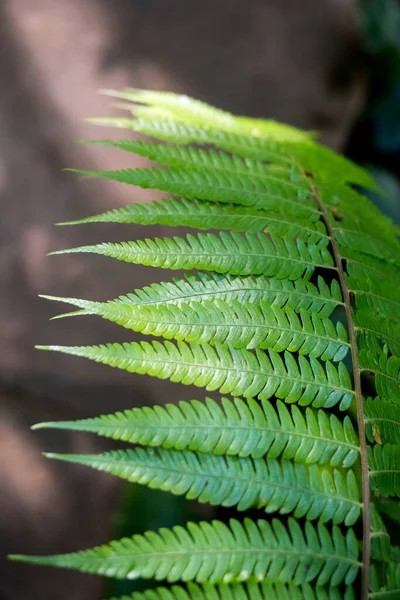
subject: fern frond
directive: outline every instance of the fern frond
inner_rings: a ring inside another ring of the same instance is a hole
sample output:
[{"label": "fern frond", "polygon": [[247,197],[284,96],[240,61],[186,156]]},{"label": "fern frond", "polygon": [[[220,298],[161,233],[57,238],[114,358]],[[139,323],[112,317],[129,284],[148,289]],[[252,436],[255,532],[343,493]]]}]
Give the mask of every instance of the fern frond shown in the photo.
[{"label": "fern frond", "polygon": [[210,144],[245,157],[263,160],[273,160],[280,163],[295,162],[301,165],[305,171],[314,172],[322,179],[335,182],[339,181],[357,183],[366,187],[376,188],[373,180],[366,172],[343,157],[336,154],[327,148],[306,140],[303,132],[294,137],[290,129],[281,129],[280,124],[276,130],[276,124],[271,122],[263,123],[268,129],[264,136],[260,120],[250,131],[246,127],[246,134],[238,134],[239,129],[224,129],[224,120],[215,127],[191,118],[186,121],[183,115],[172,114],[163,107],[149,107],[139,108],[132,105],[137,118],[129,120],[97,119],[89,119],[97,124],[122,126],[158,139],[181,144],[195,143],[200,144]]},{"label": "fern frond", "polygon": [[348,248],[342,248],[342,255],[346,260],[348,273],[355,273],[356,278],[362,278],[360,279],[369,278],[380,281],[380,280],[392,282],[400,280],[400,269],[395,265],[387,261],[376,258],[364,252],[360,252],[354,251]]},{"label": "fern frond", "polygon": [[170,198],[149,204],[145,203],[138,203],[80,220],[63,223],[59,225],[71,225],[98,222],[121,223],[134,223],[144,225],[160,224],[179,227],[184,226],[206,230],[210,229],[240,231],[249,233],[266,232],[291,238],[297,237],[309,243],[315,243],[327,237],[324,226],[321,221],[302,220],[290,214],[282,214],[276,211],[268,210],[260,210],[253,208],[227,204],[223,205],[204,201],[191,200],[183,198]]},{"label": "fern frond", "polygon": [[159,238],[119,243],[105,243],[55,252],[51,254],[82,253],[90,253],[108,256],[125,262],[176,270],[191,270],[196,269],[241,275],[264,274],[282,279],[296,280],[302,277],[309,279],[317,266],[335,270],[332,257],[326,247],[314,245],[307,245],[299,239],[295,242],[278,238],[271,239],[263,234],[247,234],[243,236],[233,232],[229,234],[223,232],[219,235],[209,234],[187,235],[186,239],[177,237],[171,238]]},{"label": "fern frond", "polygon": [[371,313],[361,309],[356,312],[354,320],[359,340],[359,346],[379,355],[382,351],[382,343],[386,345],[393,355],[400,357],[400,324],[396,324],[390,321],[386,318],[380,315],[375,316],[371,320]]},{"label": "fern frond", "polygon": [[[400,302],[397,291],[397,287],[387,282],[383,280],[380,281],[376,279],[371,280],[369,276],[361,271],[351,268],[348,283],[349,288],[356,297],[357,307],[364,312],[377,313],[398,323],[400,319]],[[398,278],[395,282],[400,281]]]},{"label": "fern frond", "polygon": [[245,304],[232,300],[229,304],[223,300],[216,299],[212,302],[208,300],[188,304],[154,307],[136,306],[131,303],[120,300],[103,303],[76,299],[45,296],[47,299],[66,302],[84,310],[86,314],[95,314],[132,330],[146,334],[195,343],[227,344],[234,348],[268,348],[278,352],[286,350],[324,360],[340,361],[345,357],[349,348],[346,330],[340,321],[335,326],[330,319],[321,319],[302,310],[298,315],[290,308],[282,309],[261,301],[258,307],[249,303]]},{"label": "fern frond", "polygon": [[[183,146],[149,142],[136,139],[122,139],[118,140],[79,140],[80,143],[95,145],[116,147],[124,151],[145,157],[163,166],[187,171],[194,170],[211,171],[215,173],[220,173],[224,176],[231,173],[236,180],[240,175],[254,175],[256,179],[268,179],[276,177],[276,182],[283,181],[295,187],[290,181],[290,173],[288,177],[288,168],[282,167],[277,168],[273,163],[268,164],[263,161],[246,159],[234,154],[230,154],[213,149],[198,148],[191,146]],[[285,178],[278,176],[287,173]],[[316,205],[308,204],[314,209]]]},{"label": "fern frond", "polygon": [[30,563],[78,569],[84,572],[93,573],[119,578],[136,579],[140,577],[173,582],[178,580],[216,583],[220,582],[243,581],[253,577],[261,581],[265,578],[275,581],[292,581],[297,585],[315,581],[317,585],[337,586],[343,582],[348,585],[353,582],[361,565],[358,559],[358,544],[353,530],[349,527],[345,537],[336,525],[331,531],[321,524],[316,527],[307,521],[303,530],[294,519],[289,518],[287,528],[280,520],[274,519],[270,522],[260,520],[256,523],[246,518],[243,524],[232,518],[229,526],[217,521],[187,524],[187,528],[177,526],[172,529],[161,529],[157,532],[151,532],[112,542],[108,545],[77,553],[61,555],[36,557],[17,556],[12,558]]},{"label": "fern frond", "polygon": [[384,446],[377,444],[373,447],[368,447],[369,456],[370,474],[369,472],[371,488],[378,494],[385,497],[392,496],[396,496],[400,497],[400,445],[385,444]]},{"label": "fern frond", "polygon": [[[350,229],[357,231],[366,232],[372,234],[376,233],[378,238],[382,239],[386,239],[391,243],[396,242],[400,233],[400,227],[393,222],[390,218],[385,215],[361,193],[357,192],[354,188],[343,185],[339,181],[326,183],[322,182],[318,182],[318,193],[321,200],[324,205],[329,208],[327,215],[332,227],[339,229],[343,223],[345,230],[351,225]],[[368,247],[363,247],[361,252],[368,252]]]},{"label": "fern frond", "polygon": [[[400,586],[399,573],[400,550],[392,544],[400,487],[400,257],[399,228],[380,212],[362,192],[361,187],[376,188],[368,172],[314,142],[308,134],[276,123],[234,116],[186,97],[131,89],[109,93],[124,101],[119,107],[135,113],[134,117],[101,120],[155,137],[155,142],[123,140],[94,142],[144,156],[160,164],[155,168],[78,172],[170,194],[170,198],[114,210],[77,222],[106,222],[189,227],[213,233],[99,244],[55,253],[95,253],[130,263],[198,273],[158,283],[106,302],[50,297],[77,307],[70,315],[97,315],[137,332],[174,341],[41,348],[78,356],[132,372],[216,391],[231,397],[149,407],[73,422],[43,423],[36,426],[89,432],[143,446],[99,455],[49,455],[56,459],[83,464],[128,480],[215,505],[280,514],[280,520],[202,523],[151,532],[80,553],[47,557],[16,557],[26,561],[69,567],[111,576],[203,583],[135,594],[129,600],[316,600],[398,598]],[[361,566],[360,591],[352,585]],[[357,558],[362,537],[363,557]]]},{"label": "fern frond", "polygon": [[[261,200],[260,208],[272,208],[288,217],[307,218],[310,226],[314,220],[319,224],[319,239],[326,236],[326,232],[317,209],[306,178],[300,177],[293,183],[289,172],[280,171],[279,176],[273,168],[260,161],[251,161],[211,150],[207,151],[191,147],[174,146],[150,143],[139,140],[94,140],[85,143],[112,146],[147,157],[164,165],[172,167],[172,170],[158,169],[142,169],[106,172],[102,171],[91,171],[84,174],[101,176],[126,183],[148,187],[207,200],[235,202],[249,206],[257,206]],[[332,205],[344,205],[346,209],[345,223],[341,222],[339,227],[335,227],[345,246],[355,247],[373,254],[378,253],[378,257],[388,252],[388,240],[393,239],[391,246],[392,252],[398,252],[396,239],[393,235],[393,225],[376,210],[359,194],[341,190],[339,196],[333,196],[330,189],[323,197],[328,206]],[[267,198],[257,201],[253,194],[266,194]],[[373,218],[373,225],[370,220],[360,217],[365,215],[366,210]],[[349,208],[354,211],[356,205],[358,210],[353,217],[349,217]],[[381,241],[378,249],[374,250],[380,231]],[[361,233],[364,228],[370,234]],[[276,232],[281,234],[285,231],[280,229]]]},{"label": "fern frond", "polygon": [[334,232],[340,248],[348,248],[353,251],[362,252],[400,267],[400,250],[397,244],[391,244],[386,241],[379,239],[379,235],[365,232],[355,229],[347,228],[342,222],[340,225],[332,228]]},{"label": "fern frond", "polygon": [[369,600],[398,600],[400,592],[400,564],[390,563],[387,568],[385,582],[381,586],[379,578],[374,569],[374,577],[372,577],[371,593],[369,595]]},{"label": "fern frond", "polygon": [[286,352],[283,360],[280,355],[272,351],[267,353],[257,350],[255,354],[248,350],[228,348],[220,345],[212,346],[205,344],[187,344],[179,341],[176,346],[170,342],[161,343],[157,342],[151,343],[143,342],[80,347],[46,346],[40,348],[88,358],[92,360],[132,372],[151,375],[155,377],[198,387],[204,387],[209,391],[219,390],[222,394],[227,393],[248,398],[258,396],[261,400],[270,398],[274,395],[290,403],[296,402],[304,406],[311,405],[317,408],[335,406],[338,402],[341,410],[348,408],[354,396],[348,371],[342,362],[336,367],[328,361],[323,367],[316,359],[299,356],[297,361],[290,353]]},{"label": "fern frond", "polygon": [[[400,507],[397,498],[381,498],[376,499],[375,503],[381,515],[385,515],[389,520],[389,524],[392,520],[395,524],[400,524]],[[393,555],[393,546],[392,549],[392,560],[400,560],[400,549],[397,553],[395,558]]]},{"label": "fern frond", "polygon": [[186,588],[174,585],[170,588],[160,587],[142,592],[135,592],[131,595],[120,598],[114,598],[109,600],[356,600],[351,586],[347,586],[343,596],[340,588],[333,588],[311,587],[308,583],[300,586],[289,583],[272,583],[264,581],[260,583],[256,582],[225,584],[214,585],[210,584],[196,584],[189,582]]},{"label": "fern frond", "polygon": [[214,399],[206,398],[204,403],[195,400],[162,406],[135,408],[121,413],[74,421],[44,423],[34,426],[35,430],[43,427],[91,432],[118,440],[150,446],[202,452],[213,452],[217,455],[225,454],[234,456],[258,458],[265,456],[273,458],[281,456],[285,459],[292,459],[297,462],[327,464],[333,467],[351,467],[359,456],[358,437],[348,415],[341,421],[333,414],[329,415],[323,410],[314,411],[309,408],[303,414],[295,404],[289,408],[279,399],[273,404],[267,400],[260,401],[222,398],[221,407]]},{"label": "fern frond", "polygon": [[364,402],[365,414],[366,430],[368,438],[372,444],[375,440],[375,435],[378,434],[380,439],[383,444],[396,444],[400,438],[400,406],[392,402],[377,397],[376,399],[369,398]]},{"label": "fern frond", "polygon": [[205,126],[188,124],[167,118],[148,118],[142,112],[142,116],[134,119],[121,117],[89,118],[88,122],[104,126],[113,126],[130,130],[148,135],[156,139],[184,145],[195,143],[215,146],[223,150],[254,160],[266,161],[271,160],[276,164],[286,168],[290,165],[290,158],[278,152],[275,141],[263,139],[261,145],[254,143],[253,137],[223,131]]},{"label": "fern frond", "polygon": [[232,203],[264,210],[271,209],[283,214],[289,213],[310,221],[316,221],[320,218],[320,214],[308,192],[303,192],[285,179],[279,179],[274,175],[268,179],[264,176],[257,180],[251,175],[224,175],[210,171],[186,171],[158,168],[146,169],[126,169],[114,171],[78,170],[73,171],[84,175],[103,178],[121,183],[139,186],[146,189],[155,189],[185,197],[222,203]]},{"label": "fern frond", "polygon": [[317,285],[303,279],[298,279],[293,282],[287,279],[267,278],[263,276],[253,277],[245,277],[207,273],[198,273],[197,277],[187,273],[184,279],[174,278],[172,282],[155,283],[115,300],[127,304],[153,306],[163,306],[189,304],[202,301],[219,299],[230,302],[250,303],[254,305],[264,302],[280,308],[289,307],[298,312],[302,310],[315,314],[322,318],[330,316],[337,306],[343,306],[339,284],[334,278],[329,287],[320,276]]},{"label": "fern frond", "polygon": [[380,259],[385,258],[392,263],[394,257],[390,255],[389,248],[395,256],[399,254],[398,239],[400,228],[380,212],[366,197],[347,186],[331,184],[329,186],[318,184],[318,193],[320,200],[327,209],[326,217],[342,252],[347,252],[349,248],[353,252],[359,251]]},{"label": "fern frond", "polygon": [[127,88],[123,90],[102,90],[104,94],[131,102],[125,107],[136,114],[145,104],[150,109],[153,116],[160,113],[178,121],[195,124],[203,124],[227,131],[240,132],[245,135],[267,137],[271,139],[300,141],[314,138],[312,134],[275,121],[237,116],[185,95],[179,95],[168,92],[155,92],[143,89]]},{"label": "fern frond", "polygon": [[372,555],[374,560],[384,562],[390,563],[391,559],[391,550],[390,537],[384,522],[377,509],[377,504],[371,504],[370,511],[371,509],[371,537]]},{"label": "fern frond", "polygon": [[236,506],[240,512],[254,508],[263,509],[268,513],[292,514],[297,518],[317,519],[324,523],[331,520],[336,524],[352,525],[359,519],[361,507],[358,486],[353,471],[348,471],[345,478],[337,469],[331,474],[316,465],[307,466],[282,459],[257,459],[216,456],[211,454],[161,449],[157,450],[139,448],[132,450],[111,452],[95,455],[77,455],[45,454],[50,458],[85,465],[143,485],[180,495],[185,495],[187,499],[223,506]]},{"label": "fern frond", "polygon": [[376,392],[382,398],[387,399],[393,402],[397,402],[400,397],[400,358],[395,356],[387,356],[384,352],[377,356],[368,350],[362,349],[359,354],[360,356],[360,365],[361,369],[374,375]]}]

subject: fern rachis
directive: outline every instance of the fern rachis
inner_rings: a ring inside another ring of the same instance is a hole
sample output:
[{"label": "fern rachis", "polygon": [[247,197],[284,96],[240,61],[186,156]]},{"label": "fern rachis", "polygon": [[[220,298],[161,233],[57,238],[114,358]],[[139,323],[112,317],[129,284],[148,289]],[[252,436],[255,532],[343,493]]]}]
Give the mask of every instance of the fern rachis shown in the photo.
[{"label": "fern rachis", "polygon": [[[399,319],[400,247],[397,228],[351,185],[372,187],[370,177],[357,166],[315,143],[307,134],[276,123],[236,117],[184,97],[160,93],[128,90],[114,94],[130,102],[136,117],[105,121],[143,133],[167,143],[123,140],[98,142],[141,155],[162,164],[159,168],[87,173],[132,185],[157,189],[176,195],[147,205],[137,205],[86,218],[81,222],[103,222],[178,225],[215,232],[90,246],[56,252],[88,252],[128,262],[174,270],[198,271],[105,302],[47,296],[49,300],[71,303],[77,310],[64,316],[95,314],[127,328],[167,340],[82,347],[46,347],[127,370],[220,392],[228,397],[149,407],[73,422],[45,423],[36,426],[89,432],[135,444],[135,448],[93,456],[49,454],[49,458],[83,464],[138,483],[216,505],[237,507],[239,521],[202,523],[151,532],[80,553],[50,557],[17,557],[26,560],[112,576],[189,582],[185,585],[132,595],[132,600],[204,600],[239,600],[285,598],[316,600],[400,598],[399,553],[386,527],[383,499],[400,497],[400,338]],[[239,516],[250,508],[261,511],[259,521]],[[390,500],[392,519],[399,500]],[[195,148],[192,144],[208,144],[210,149]]]}]

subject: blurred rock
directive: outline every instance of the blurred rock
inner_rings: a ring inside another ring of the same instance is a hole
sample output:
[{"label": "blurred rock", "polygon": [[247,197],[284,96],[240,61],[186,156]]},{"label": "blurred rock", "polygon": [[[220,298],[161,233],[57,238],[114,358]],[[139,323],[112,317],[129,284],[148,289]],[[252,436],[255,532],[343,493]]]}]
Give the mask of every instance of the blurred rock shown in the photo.
[{"label": "blurred rock", "polygon": [[63,600],[69,598],[84,600],[101,597],[101,579],[93,576],[81,575],[72,572],[44,569],[6,561],[6,553],[50,554],[77,550],[107,542],[111,537],[110,513],[118,498],[120,486],[117,481],[103,474],[43,458],[41,452],[56,449],[62,452],[92,453],[104,450],[105,445],[93,436],[75,436],[66,432],[55,432],[44,430],[32,432],[29,428],[35,422],[74,417],[72,409],[63,410],[43,396],[39,397],[19,390],[5,392],[3,389],[0,394],[0,499],[0,600]]}]

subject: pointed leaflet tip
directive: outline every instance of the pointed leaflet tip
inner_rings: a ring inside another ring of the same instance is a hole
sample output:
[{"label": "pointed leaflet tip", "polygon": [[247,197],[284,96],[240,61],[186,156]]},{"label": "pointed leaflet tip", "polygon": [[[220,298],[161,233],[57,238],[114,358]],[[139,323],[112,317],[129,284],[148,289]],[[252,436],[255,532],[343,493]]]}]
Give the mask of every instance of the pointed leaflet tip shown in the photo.
[{"label": "pointed leaflet tip", "polygon": [[30,429],[30,430],[34,431],[40,429],[51,428],[52,423],[50,422],[41,422],[43,423],[38,423],[31,426]]},{"label": "pointed leaflet tip", "polygon": [[79,223],[80,221],[79,220],[75,221],[59,222],[55,223],[55,226],[59,226],[74,225]]},{"label": "pointed leaflet tip", "polygon": [[79,173],[84,175],[88,175],[88,176],[92,174],[92,171],[88,170],[72,168],[72,167],[70,168],[65,168],[62,170],[68,172]]},{"label": "pointed leaflet tip", "polygon": [[36,564],[43,565],[47,565],[52,564],[52,559],[55,557],[43,556],[32,556],[20,554],[12,554],[7,556],[8,560],[20,562]]},{"label": "pointed leaflet tip", "polygon": [[92,459],[97,457],[101,455],[93,454],[88,454],[84,455],[80,454],[67,454],[51,453],[43,452],[43,456],[49,459],[62,461],[72,463],[79,464],[85,466],[91,466],[91,459]]},{"label": "pointed leaflet tip", "polygon": [[[50,318],[50,321],[69,317],[76,316],[85,315],[89,315],[93,313],[89,312],[84,308],[78,308],[80,309],[69,312],[56,315]],[[80,303],[77,304],[74,298],[61,297],[51,296],[52,295],[39,294],[38,297],[52,301],[62,302],[69,304],[80,307]]]},{"label": "pointed leaflet tip", "polygon": [[24,555],[14,554],[9,554],[8,556],[7,554],[7,559],[13,561],[20,562],[24,562],[28,557]]},{"label": "pointed leaflet tip", "polygon": [[77,316],[85,316],[94,314],[83,309],[79,309],[81,310],[72,311],[67,313],[61,313],[63,314],[56,315],[50,318],[50,321],[62,319]]},{"label": "pointed leaflet tip", "polygon": [[56,301],[65,302],[66,300],[66,299],[62,297],[58,297],[50,295],[42,294],[38,294],[38,297],[52,301]]},{"label": "pointed leaflet tip", "polygon": [[67,253],[70,251],[67,249],[65,249],[63,250],[52,251],[46,254],[46,256],[50,256],[62,254]]},{"label": "pointed leaflet tip", "polygon": [[85,224],[89,223],[98,222],[96,218],[98,215],[93,216],[93,215],[88,216],[90,217],[85,217],[80,219],[62,222],[59,222],[55,223],[55,226],[67,226]]},{"label": "pointed leaflet tip", "polygon": [[114,97],[120,97],[120,96],[122,92],[117,90],[110,89],[104,88],[102,88],[98,90],[98,92],[100,95],[104,95]]},{"label": "pointed leaflet tip", "polygon": [[[75,421],[56,421],[52,422],[43,422],[35,424],[30,427],[31,430],[46,429],[57,429],[70,430],[74,430]],[[43,455],[51,458],[54,455],[51,456],[47,453],[43,453]]]},{"label": "pointed leaflet tip", "polygon": [[77,247],[75,248],[70,248],[53,251],[47,254],[47,256],[59,255],[75,253],[84,252],[88,251],[85,249],[88,247]]},{"label": "pointed leaflet tip", "polygon": [[[59,460],[63,460],[63,456],[65,455],[60,454],[47,452],[43,452],[42,454],[45,458]],[[69,456],[67,455],[66,455],[64,456]]]},{"label": "pointed leaflet tip", "polygon": [[35,345],[34,348],[38,350],[53,351],[58,351],[60,352],[65,351],[65,348],[69,348],[68,346],[64,347],[65,346],[51,345]]}]

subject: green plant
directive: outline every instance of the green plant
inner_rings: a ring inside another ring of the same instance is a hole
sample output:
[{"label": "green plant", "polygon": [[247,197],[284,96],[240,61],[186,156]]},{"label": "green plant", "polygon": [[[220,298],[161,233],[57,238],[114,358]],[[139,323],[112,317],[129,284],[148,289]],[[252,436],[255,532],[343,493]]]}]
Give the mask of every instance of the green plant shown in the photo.
[{"label": "green plant", "polygon": [[150,532],[84,552],[50,557],[13,557],[30,562],[72,568],[108,576],[190,582],[186,586],[134,594],[131,600],[248,599],[394,599],[400,597],[400,550],[394,546],[385,525],[399,519],[398,500],[385,499],[400,495],[400,342],[399,316],[400,250],[397,227],[358,191],[375,185],[362,169],[314,142],[309,134],[273,122],[235,117],[185,97],[162,93],[128,90],[110,93],[124,100],[123,108],[134,109],[136,117],[95,120],[140,132],[169,143],[163,144],[133,140],[91,142],[111,145],[152,159],[165,167],[115,171],[81,171],[88,174],[170,193],[174,197],[147,204],[138,204],[80,221],[178,225],[220,232],[88,246],[59,252],[85,252],[105,255],[124,261],[170,269],[199,270],[197,274],[154,285],[106,303],[55,297],[76,307],[75,315],[95,314],[136,331],[175,340],[103,345],[96,347],[42,347],[90,359],[122,369],[218,391],[224,398],[133,410],[74,422],[45,423],[37,426],[86,431],[136,444],[136,448],[92,456],[49,454],[53,458],[84,464],[132,481],[216,505],[237,507],[238,512],[259,508],[259,520],[235,518],[228,523],[213,521]]}]

